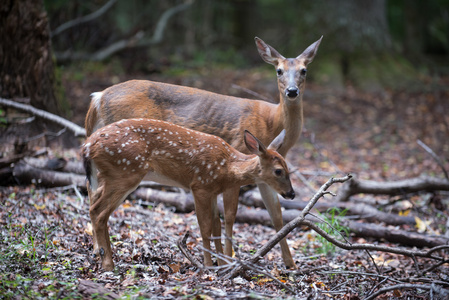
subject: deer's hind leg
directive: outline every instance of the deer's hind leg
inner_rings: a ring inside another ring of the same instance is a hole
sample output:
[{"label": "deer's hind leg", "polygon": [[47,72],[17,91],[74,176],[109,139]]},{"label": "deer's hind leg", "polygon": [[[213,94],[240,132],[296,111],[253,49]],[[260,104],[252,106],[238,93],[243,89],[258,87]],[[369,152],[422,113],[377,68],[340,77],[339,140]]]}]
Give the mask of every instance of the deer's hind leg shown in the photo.
[{"label": "deer's hind leg", "polygon": [[95,244],[94,245],[94,254],[100,254],[103,269],[110,271],[114,269],[114,264],[112,258],[112,252],[107,224],[109,218],[112,213],[139,184],[140,180],[134,180],[135,185],[130,188],[129,185],[129,181],[122,178],[116,178],[119,180],[112,180],[112,178],[108,178],[108,180],[104,180],[93,196],[91,201],[91,205],[89,211],[91,219]]}]

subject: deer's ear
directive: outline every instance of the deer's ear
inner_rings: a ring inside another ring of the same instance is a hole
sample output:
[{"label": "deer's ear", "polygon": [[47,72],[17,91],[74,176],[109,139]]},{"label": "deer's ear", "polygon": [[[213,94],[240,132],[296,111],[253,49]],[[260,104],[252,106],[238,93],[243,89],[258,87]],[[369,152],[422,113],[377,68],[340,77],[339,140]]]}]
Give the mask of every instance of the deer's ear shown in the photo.
[{"label": "deer's ear", "polygon": [[307,65],[312,62],[317,52],[319,46],[323,37],[322,35],[321,38],[312,44],[301,54],[296,58],[299,59],[304,59],[305,64]]},{"label": "deer's ear", "polygon": [[266,147],[253,135],[248,131],[246,129],[244,132],[244,138],[245,144],[249,151],[253,154],[260,155],[266,153]]},{"label": "deer's ear", "polygon": [[255,41],[258,51],[260,55],[264,61],[275,66],[279,65],[278,64],[279,59],[285,59],[278,51],[271,46],[267,44],[261,39],[257,37],[255,37]]},{"label": "deer's ear", "polygon": [[273,150],[278,151],[282,145],[284,141],[286,133],[286,131],[284,128],[279,135],[272,141],[268,147],[268,149],[272,149]]}]

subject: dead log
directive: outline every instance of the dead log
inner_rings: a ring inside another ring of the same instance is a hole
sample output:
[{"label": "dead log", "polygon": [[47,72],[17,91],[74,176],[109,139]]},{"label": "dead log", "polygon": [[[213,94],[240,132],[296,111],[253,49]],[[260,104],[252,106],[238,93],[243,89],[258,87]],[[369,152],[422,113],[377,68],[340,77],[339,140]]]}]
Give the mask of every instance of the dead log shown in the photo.
[{"label": "dead log", "polygon": [[62,158],[50,158],[52,159],[44,158],[39,158],[27,157],[23,159],[25,163],[35,168],[64,172],[69,173],[74,173],[76,174],[85,175],[85,171],[82,162],[79,161],[69,160]]},{"label": "dead log", "polygon": [[98,283],[88,280],[80,280],[78,287],[78,289],[79,293],[83,295],[85,299],[99,298],[108,300],[115,299],[119,298],[120,296],[112,291],[106,288],[102,285]]},{"label": "dead log", "polygon": [[[378,210],[374,207],[364,204],[357,204],[345,202],[327,202],[324,201],[316,203],[312,211],[324,212],[332,208],[346,209],[347,211],[346,215],[357,215],[365,220],[373,222],[382,222],[389,225],[414,225],[416,224],[414,216],[401,216],[394,214],[383,212]],[[254,190],[247,192],[241,196],[241,203],[250,206],[264,208],[263,202],[259,192]],[[302,210],[308,203],[304,201],[292,201],[280,199],[281,206],[287,210],[282,214],[289,214],[288,210]],[[284,216],[284,220],[291,218],[288,216]]]},{"label": "dead log", "polygon": [[378,240],[383,239],[390,242],[406,246],[422,248],[426,247],[431,248],[443,245],[449,245],[449,238],[442,236],[432,236],[421,233],[413,232],[391,228],[390,228],[375,224],[368,224],[359,222],[349,221],[350,222],[345,221],[344,223],[355,236],[366,238],[368,237],[378,239]]},{"label": "dead log", "polygon": [[[449,238],[442,236],[432,236],[421,233],[411,232],[403,230],[394,229],[380,225],[363,223],[344,219],[343,224],[349,228],[351,233],[359,237],[367,238],[382,239],[392,243],[419,248],[426,247],[432,248],[437,246],[449,244]],[[256,209],[245,207],[240,207],[237,213],[236,222],[240,223],[259,224],[271,226],[271,220],[267,211],[262,209]],[[286,224],[298,217],[300,211],[296,210],[283,210],[283,219]],[[317,222],[317,219],[307,215],[306,220]]]},{"label": "dead log", "polygon": [[17,181],[21,184],[34,184],[38,186],[49,187],[67,186],[74,184],[79,187],[86,188],[85,176],[77,174],[47,170],[36,168],[32,166],[27,164],[23,161],[21,161],[13,167],[13,175]]},{"label": "dead log", "polygon": [[402,195],[424,191],[428,192],[441,191],[449,191],[449,181],[445,179],[433,177],[423,176],[398,181],[384,182],[379,182],[368,180],[362,180],[354,178],[346,183],[338,190],[338,194],[335,200],[337,201],[348,201],[351,196],[357,194],[361,193],[377,195],[388,195],[392,196],[397,195]]},{"label": "dead log", "polygon": [[190,212],[194,210],[194,201],[193,197],[191,193],[181,192],[182,193],[174,192],[170,192],[162,191],[154,189],[146,188],[138,188],[131,196],[147,201],[150,201],[156,203],[162,203],[167,206],[175,208],[177,212],[186,213]]}]

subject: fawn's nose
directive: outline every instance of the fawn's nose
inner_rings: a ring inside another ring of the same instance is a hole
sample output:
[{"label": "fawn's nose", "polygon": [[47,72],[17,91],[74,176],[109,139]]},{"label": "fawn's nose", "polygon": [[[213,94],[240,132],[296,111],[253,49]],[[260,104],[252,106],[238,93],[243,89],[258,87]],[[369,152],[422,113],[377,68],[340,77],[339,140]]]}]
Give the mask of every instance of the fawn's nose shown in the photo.
[{"label": "fawn's nose", "polygon": [[289,192],[281,194],[283,198],[284,197],[286,199],[294,199],[295,197],[295,193],[293,189],[292,188]]},{"label": "fawn's nose", "polygon": [[290,87],[288,88],[287,88],[285,93],[287,97],[292,98],[296,98],[299,94],[299,89],[296,87]]}]

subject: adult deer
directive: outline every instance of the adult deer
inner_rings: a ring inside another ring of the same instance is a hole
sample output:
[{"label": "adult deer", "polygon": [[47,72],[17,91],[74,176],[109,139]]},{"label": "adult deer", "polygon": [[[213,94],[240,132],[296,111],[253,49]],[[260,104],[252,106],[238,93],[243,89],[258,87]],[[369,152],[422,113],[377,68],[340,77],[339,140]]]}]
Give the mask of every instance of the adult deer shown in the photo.
[{"label": "adult deer", "polygon": [[[194,198],[196,212],[204,247],[204,262],[206,266],[212,266],[210,250],[210,236],[214,236],[216,251],[223,253],[221,242],[221,225],[216,204],[217,195],[230,188],[238,189],[242,185],[264,182],[287,198],[293,199],[295,195],[289,177],[288,169],[283,157],[274,150],[282,145],[285,135],[285,129],[267,148],[248,131],[244,131],[244,142],[251,155],[243,154],[232,147],[219,137],[192,130],[160,120],[142,119],[131,119],[116,122],[100,129],[88,138],[82,148],[82,153],[89,183],[88,189],[91,206],[89,210],[93,228],[94,244],[94,253],[100,254],[104,270],[113,270],[114,266],[107,225],[110,214],[118,207],[128,194],[134,190],[146,175],[158,182],[176,186],[191,190]],[[238,201],[238,198],[229,198],[224,200],[224,209],[225,219],[234,219],[236,211],[232,208],[238,204],[227,201]]]},{"label": "adult deer", "polygon": [[[266,145],[284,129],[286,130],[286,142],[279,148],[279,153],[285,157],[286,153],[297,141],[302,130],[303,120],[303,106],[302,99],[305,87],[307,68],[315,56],[322,38],[312,44],[301,54],[295,58],[286,58],[268,44],[256,37],[255,40],[258,51],[264,61],[275,66],[280,97],[279,104],[272,104],[264,101],[240,98],[223,95],[193,88],[155,82],[139,80],[133,80],[112,86],[101,92],[93,93],[91,103],[86,117],[85,126],[88,137],[99,128],[119,120],[139,117],[165,120],[188,128],[219,136],[239,151],[249,153],[243,141],[244,129],[248,130],[255,134]],[[278,232],[283,226],[281,207],[276,193],[264,183],[258,184],[265,205],[271,217],[274,227]],[[296,268],[295,264],[285,239],[280,242],[284,262],[288,268]],[[235,204],[234,210],[237,210],[237,201],[231,201],[226,199],[238,198],[239,188],[225,190],[223,196],[224,200]],[[232,252],[232,244],[226,239],[225,254],[229,256]],[[226,220],[228,224],[233,224],[234,220]]]}]

